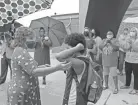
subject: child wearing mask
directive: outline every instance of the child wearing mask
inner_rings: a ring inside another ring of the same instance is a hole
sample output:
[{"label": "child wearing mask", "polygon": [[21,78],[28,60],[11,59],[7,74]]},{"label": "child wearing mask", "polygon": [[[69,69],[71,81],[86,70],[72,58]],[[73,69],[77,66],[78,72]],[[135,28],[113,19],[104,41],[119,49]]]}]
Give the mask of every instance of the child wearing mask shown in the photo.
[{"label": "child wearing mask", "polygon": [[102,51],[102,61],[103,69],[104,77],[105,85],[104,90],[108,89],[108,84],[109,74],[110,72],[112,77],[113,77],[115,88],[113,92],[115,94],[119,93],[118,92],[118,80],[117,73],[118,57],[118,51],[119,49],[117,40],[114,38],[115,35],[113,31],[111,30],[110,29],[107,33],[107,38],[103,40],[103,41],[99,47]]}]

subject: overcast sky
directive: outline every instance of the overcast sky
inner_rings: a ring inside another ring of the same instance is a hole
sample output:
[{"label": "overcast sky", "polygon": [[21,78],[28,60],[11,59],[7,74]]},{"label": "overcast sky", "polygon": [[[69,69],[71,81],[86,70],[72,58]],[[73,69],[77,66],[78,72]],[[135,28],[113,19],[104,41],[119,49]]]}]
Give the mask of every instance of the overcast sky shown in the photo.
[{"label": "overcast sky", "polygon": [[29,25],[31,21],[32,20],[43,17],[48,16],[54,15],[54,13],[57,13],[57,15],[60,14],[76,13],[80,12],[79,11],[79,0],[54,0],[53,4],[52,5],[51,9],[41,11],[30,15],[18,20],[18,22],[19,22],[26,26],[30,26]]}]

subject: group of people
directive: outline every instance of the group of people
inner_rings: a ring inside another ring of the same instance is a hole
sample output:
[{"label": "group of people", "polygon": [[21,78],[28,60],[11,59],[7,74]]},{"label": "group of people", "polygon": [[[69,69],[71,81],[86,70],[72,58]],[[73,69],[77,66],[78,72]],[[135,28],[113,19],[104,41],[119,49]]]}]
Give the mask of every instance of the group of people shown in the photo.
[{"label": "group of people", "polygon": [[105,90],[109,88],[108,84],[109,76],[109,72],[112,77],[113,77],[115,88],[113,92],[115,94],[117,94],[119,90],[118,85],[118,68],[119,70],[119,75],[123,76],[123,70],[125,70],[125,73],[126,81],[125,85],[120,87],[120,89],[126,89],[130,88],[131,83],[131,79],[132,73],[133,71],[134,79],[134,86],[133,90],[128,93],[138,95],[138,73],[137,69],[138,63],[138,50],[137,46],[138,38],[138,29],[135,27],[131,28],[130,30],[127,28],[125,28],[122,34],[117,36],[116,36],[112,30],[109,30],[106,34],[106,38],[104,39],[100,38],[100,32],[96,29],[94,29],[90,30],[90,29],[86,27],[84,30],[84,34],[88,44],[88,50],[89,54],[94,61],[99,63],[103,67],[104,81],[105,84],[104,89]]},{"label": "group of people", "polygon": [[[45,76],[52,73],[59,71],[66,71],[66,83],[64,95],[63,100],[63,105],[87,105],[88,100],[87,99],[87,95],[85,92],[87,80],[88,72],[88,62],[87,62],[79,57],[84,57],[88,58],[102,66],[103,70],[105,86],[104,85],[104,90],[108,89],[108,83],[109,75],[110,71],[113,78],[115,87],[113,94],[117,94],[119,90],[118,87],[118,77],[117,70],[119,65],[120,76],[123,74],[123,66],[125,61],[126,84],[123,86],[121,86],[121,89],[129,89],[131,81],[131,75],[133,71],[134,77],[134,89],[129,94],[138,94],[138,71],[136,70],[138,65],[138,50],[137,45],[138,39],[138,33],[137,28],[132,28],[128,33],[128,28],[124,29],[124,33],[116,38],[116,36],[112,30],[109,30],[106,34],[106,38],[102,40],[99,30],[95,29],[90,30],[90,29],[86,27],[83,34],[77,33],[72,33],[65,38],[64,43],[64,50],[56,54],[56,58],[60,63],[54,66],[50,66],[50,48],[53,44],[47,34],[46,36],[44,27],[41,27],[39,31],[40,35],[35,35],[32,29],[22,26],[15,30],[14,34],[14,38],[9,37],[9,35],[4,35],[6,40],[3,40],[3,46],[1,54],[3,55],[2,62],[1,67],[2,65],[2,73],[0,79],[0,84],[4,83],[7,75],[8,65],[10,66],[11,70],[11,79],[9,83],[7,91],[7,105],[41,105],[41,101],[40,94],[38,77],[43,75],[43,84],[46,85]],[[28,48],[35,49],[34,58],[30,56]]]}]

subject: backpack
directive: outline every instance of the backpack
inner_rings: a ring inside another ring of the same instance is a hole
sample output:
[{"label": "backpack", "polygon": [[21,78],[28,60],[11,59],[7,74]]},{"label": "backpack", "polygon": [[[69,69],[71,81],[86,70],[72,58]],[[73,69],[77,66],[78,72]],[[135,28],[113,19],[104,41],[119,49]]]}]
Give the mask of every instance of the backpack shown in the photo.
[{"label": "backpack", "polygon": [[100,99],[103,89],[103,74],[102,67],[98,64],[92,61],[93,60],[89,57],[90,58],[86,57],[76,57],[79,59],[84,61],[89,64],[88,71],[87,81],[86,88],[85,93],[86,91],[87,97],[87,102],[90,102],[95,103]]}]

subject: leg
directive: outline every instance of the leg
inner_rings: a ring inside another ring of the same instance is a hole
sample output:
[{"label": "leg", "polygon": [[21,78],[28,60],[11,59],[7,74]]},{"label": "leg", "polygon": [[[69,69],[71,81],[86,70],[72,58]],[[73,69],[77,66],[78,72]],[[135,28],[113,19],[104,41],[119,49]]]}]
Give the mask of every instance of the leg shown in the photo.
[{"label": "leg", "polygon": [[126,81],[125,86],[121,86],[121,89],[126,89],[130,87],[131,81],[132,68],[133,70],[132,65],[133,64],[126,62],[125,63],[125,69],[126,77]]},{"label": "leg", "polygon": [[43,85],[46,85],[46,76],[43,76]]},{"label": "leg", "polygon": [[12,79],[12,72],[11,63],[11,59],[7,59],[8,65],[10,69],[10,79]]},{"label": "leg", "polygon": [[118,92],[118,80],[117,71],[117,67],[110,67],[111,76],[113,77],[115,87],[114,94],[117,94]]},{"label": "leg", "polygon": [[3,58],[1,58],[1,71],[0,84],[3,84],[5,81],[7,76],[8,68],[8,63],[5,57]]},{"label": "leg", "polygon": [[123,75],[123,67],[124,63],[125,53],[121,51],[119,51],[119,69],[120,75]]},{"label": "leg", "polygon": [[109,73],[109,67],[105,67],[104,65],[103,70],[104,77],[105,85],[105,86],[104,90],[108,89],[108,85]]},{"label": "leg", "polygon": [[133,69],[134,79],[134,88],[137,92],[138,94],[138,64],[133,64],[132,67],[133,65]]}]

